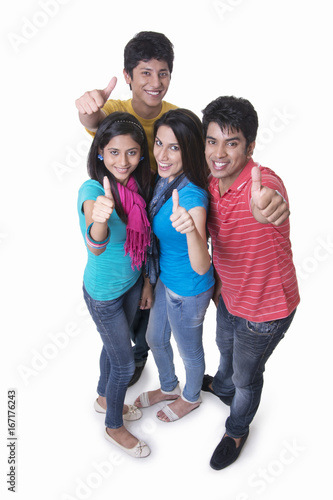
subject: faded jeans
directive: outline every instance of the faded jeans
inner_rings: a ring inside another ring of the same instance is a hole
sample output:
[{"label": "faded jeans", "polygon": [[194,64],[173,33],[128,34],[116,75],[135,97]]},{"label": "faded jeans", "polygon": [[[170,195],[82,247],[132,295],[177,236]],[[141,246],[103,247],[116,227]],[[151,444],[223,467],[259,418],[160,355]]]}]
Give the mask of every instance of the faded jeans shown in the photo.
[{"label": "faded jeans", "polygon": [[100,396],[106,397],[107,403],[107,408],[105,422],[106,427],[111,428],[120,428],[123,424],[123,408],[126,391],[135,369],[135,365],[130,335],[130,331],[129,326],[133,321],[138,305],[141,294],[142,284],[142,277],[140,277],[133,287],[116,299],[108,301],[102,301],[94,300],[87,292],[83,285],[83,291],[86,304],[103,342],[103,346],[100,358],[100,376],[97,391]]},{"label": "faded jeans", "polygon": [[205,367],[204,354],[202,339],[203,323],[206,311],[213,293],[214,287],[196,296],[181,296],[174,293],[163,284],[160,278],[156,285],[154,302],[150,314],[147,332],[147,340],[152,352],[158,369],[161,389],[168,392],[173,391],[178,383],[173,360],[173,350],[171,344],[171,330],[176,341],[179,352],[184,364],[186,373],[186,383],[182,394],[184,399],[190,402],[195,402],[199,399]]},{"label": "faded jeans", "polygon": [[218,370],[213,380],[212,386],[215,394],[231,399],[230,414],[226,422],[226,432],[230,437],[237,438],[241,437],[247,432],[259,406],[263,385],[263,376],[265,369],[265,364],[277,345],[284,336],[292,321],[296,310],[291,313],[288,317],[270,322],[255,323],[229,313],[220,295],[217,311],[217,327],[216,340],[220,353],[220,362]]}]

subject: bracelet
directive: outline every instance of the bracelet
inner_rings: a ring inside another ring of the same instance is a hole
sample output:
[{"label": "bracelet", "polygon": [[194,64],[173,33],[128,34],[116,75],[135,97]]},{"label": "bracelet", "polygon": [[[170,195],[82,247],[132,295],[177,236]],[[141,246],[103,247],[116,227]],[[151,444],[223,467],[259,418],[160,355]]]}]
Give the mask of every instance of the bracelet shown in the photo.
[{"label": "bracelet", "polygon": [[98,242],[92,239],[90,234],[90,230],[93,224],[92,222],[87,228],[85,236],[87,244],[91,247],[97,249],[102,249],[106,247],[110,241],[111,233],[109,228],[107,228],[107,238],[103,241]]}]

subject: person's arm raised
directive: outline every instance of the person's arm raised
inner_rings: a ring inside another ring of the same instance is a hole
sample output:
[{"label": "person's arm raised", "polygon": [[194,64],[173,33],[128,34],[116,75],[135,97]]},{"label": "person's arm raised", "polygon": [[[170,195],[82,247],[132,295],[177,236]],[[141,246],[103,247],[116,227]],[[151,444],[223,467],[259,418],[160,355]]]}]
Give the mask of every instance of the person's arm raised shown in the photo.
[{"label": "person's arm raised", "polygon": [[93,132],[95,132],[100,124],[106,116],[106,115],[102,109],[116,85],[117,81],[117,77],[113,77],[105,89],[97,89],[85,92],[82,96],[75,101],[75,105],[79,112],[79,120],[86,128]]},{"label": "person's arm raised", "polygon": [[191,266],[194,271],[200,275],[205,274],[209,270],[211,263],[207,245],[206,230],[206,210],[202,207],[195,207],[188,211],[179,205],[179,195],[177,190],[175,189],[172,194],[173,206],[173,212],[170,218],[172,225],[176,231],[186,235],[187,239],[188,250]]},{"label": "person's arm raised", "polygon": [[251,208],[253,216],[258,222],[266,224],[270,223],[276,226],[280,225],[290,216],[289,206],[287,202],[280,193],[275,190],[262,185],[261,171],[259,167],[253,167],[251,173],[252,177],[251,198]]},{"label": "person's arm raised", "polygon": [[107,240],[108,236],[108,221],[114,209],[115,203],[112,195],[110,183],[107,177],[104,177],[103,184],[105,192],[105,196],[98,196],[96,200],[86,200],[83,205],[85,215],[87,231],[90,226],[87,242],[90,250],[95,255],[99,255],[105,251],[106,245],[102,248],[98,248],[99,242],[103,242]]}]

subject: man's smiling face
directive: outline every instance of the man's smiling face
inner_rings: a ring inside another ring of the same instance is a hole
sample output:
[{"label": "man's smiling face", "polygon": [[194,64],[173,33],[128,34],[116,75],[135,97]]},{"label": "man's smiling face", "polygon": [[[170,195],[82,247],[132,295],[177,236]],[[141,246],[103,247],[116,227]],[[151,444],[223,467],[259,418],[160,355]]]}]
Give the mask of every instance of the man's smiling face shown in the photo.
[{"label": "man's smiling face", "polygon": [[207,129],[205,152],[206,160],[212,175],[216,178],[218,178],[221,191],[225,191],[230,187],[240,174],[248,162],[252,154],[256,142],[250,143],[246,148],[246,140],[242,132],[232,129],[226,130],[222,130],[217,122],[210,122]]},{"label": "man's smiling face", "polygon": [[169,87],[171,77],[167,62],[162,60],[152,59],[148,61],[140,61],[138,65],[133,70],[133,77],[124,71],[126,83],[130,84],[132,89],[132,102],[134,109],[156,108],[157,109],[161,107],[161,103]]}]

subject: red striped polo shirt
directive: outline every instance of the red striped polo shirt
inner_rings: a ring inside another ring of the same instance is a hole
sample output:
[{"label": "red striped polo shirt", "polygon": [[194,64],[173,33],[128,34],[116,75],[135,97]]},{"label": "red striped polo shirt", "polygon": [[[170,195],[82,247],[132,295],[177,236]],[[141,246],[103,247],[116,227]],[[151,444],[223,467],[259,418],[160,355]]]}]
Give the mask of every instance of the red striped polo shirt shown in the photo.
[{"label": "red striped polo shirt", "polygon": [[[219,191],[219,180],[211,176],[209,188],[211,195],[208,228],[211,237],[213,250],[213,263],[222,283],[221,293],[228,311],[232,314],[256,322],[272,321],[286,317],[297,307],[300,300],[295,268],[293,264],[290,237],[290,230],[289,219],[278,227],[271,224],[263,224],[256,221],[252,214],[250,205],[251,193],[251,169],[256,165],[251,159],[232,185],[221,197]],[[262,174],[262,185],[277,190],[288,201],[286,189],[282,181],[272,170],[260,166]]]}]

